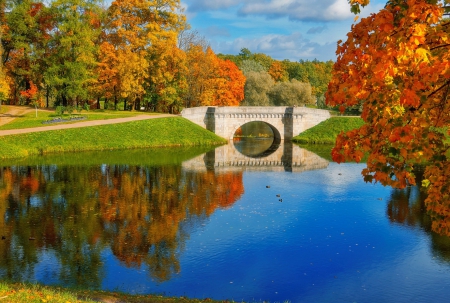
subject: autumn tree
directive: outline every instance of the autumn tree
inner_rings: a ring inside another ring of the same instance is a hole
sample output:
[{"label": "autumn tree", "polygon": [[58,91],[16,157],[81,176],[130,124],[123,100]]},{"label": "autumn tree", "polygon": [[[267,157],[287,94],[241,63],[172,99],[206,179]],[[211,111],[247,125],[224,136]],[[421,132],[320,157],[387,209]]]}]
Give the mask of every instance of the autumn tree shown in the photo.
[{"label": "autumn tree", "polygon": [[186,62],[187,66],[187,89],[185,97],[186,107],[195,106],[216,106],[223,105],[234,106],[239,104],[244,99],[244,93],[245,77],[236,64],[229,60],[220,59],[209,46],[205,51],[201,45],[193,45],[188,49]]},{"label": "autumn tree", "polygon": [[182,97],[187,87],[187,81],[185,77],[187,68],[186,63],[186,53],[177,47],[174,40],[169,39],[155,42],[150,53],[151,62],[153,63],[150,69],[150,88],[148,91],[152,97],[147,105],[151,104],[156,111],[162,112],[166,112],[174,114],[181,112],[183,105]]},{"label": "autumn tree", "polygon": [[99,45],[98,62],[96,69],[97,78],[93,88],[94,95],[97,95],[97,109],[100,105],[99,100],[102,96],[106,98],[107,101],[110,97],[114,99],[114,105],[116,110],[120,96],[121,86],[121,80],[118,69],[119,61],[118,54],[112,44],[104,41]]},{"label": "autumn tree", "polygon": [[[365,123],[361,128],[339,135],[332,153],[333,159],[338,162],[350,160],[361,161],[364,154],[368,154],[367,166],[362,172],[365,181],[377,182],[399,188],[415,184],[414,170],[419,163],[426,167],[422,184],[427,190],[428,195],[425,202],[431,216],[438,219],[433,224],[433,230],[440,233],[448,233],[450,229],[450,219],[450,176],[449,147],[448,143],[450,115],[450,99],[449,45],[450,20],[443,17],[445,10],[442,4],[430,0],[410,0],[404,1],[394,0],[387,2],[385,8],[353,25],[345,42],[339,41],[337,49],[337,60],[333,69],[333,77],[327,93],[328,103],[342,108],[362,104],[362,118]],[[370,1],[359,1],[351,0],[352,11],[358,13],[361,5],[366,5]]]},{"label": "autumn tree", "polygon": [[217,69],[217,77],[212,79],[214,90],[213,99],[213,103],[209,105],[220,106],[235,106],[239,105],[244,98],[244,93],[245,77],[236,65],[236,64],[229,60],[223,60],[217,57],[215,57]]},{"label": "autumn tree", "polygon": [[276,61],[274,61],[271,65],[268,71],[268,72],[274,80],[274,81],[279,82],[284,82],[288,80],[288,75],[285,69],[281,63],[282,62]]},{"label": "autumn tree", "polygon": [[0,28],[0,110],[1,108],[2,101],[6,100],[9,95],[9,86],[3,66],[3,60],[1,60],[3,53],[3,48],[1,42],[2,35],[2,31]]},{"label": "autumn tree", "polygon": [[[111,44],[116,52],[117,60],[117,76],[120,83],[120,96],[126,100],[124,107],[127,108],[127,102],[130,108],[134,109],[136,102],[143,103],[144,97],[151,100],[160,93],[164,94],[163,99],[169,103],[173,101],[173,90],[168,88],[169,82],[175,85],[169,71],[158,71],[157,63],[162,68],[167,68],[168,64],[172,67],[178,59],[168,63],[168,57],[174,54],[174,47],[179,32],[185,28],[186,24],[184,15],[180,14],[180,0],[170,0],[156,1],[146,0],[142,1],[134,0],[115,0],[108,9],[105,31],[105,42]],[[171,48],[162,47],[162,43]]]},{"label": "autumn tree", "polygon": [[52,28],[52,17],[47,7],[41,2],[30,0],[22,1],[9,1],[9,11],[5,14],[4,23],[2,26],[4,32],[3,43],[5,52],[2,58],[5,65],[7,75],[12,83],[10,83],[12,101],[15,103],[19,102],[29,104],[41,99],[40,91],[44,84],[44,80],[42,71],[46,68],[46,64],[45,60],[46,56],[47,43],[50,37],[49,33]]},{"label": "autumn tree", "polygon": [[210,44],[204,36],[200,35],[198,31],[185,28],[185,29],[180,30],[178,34],[178,48],[186,52],[193,46],[198,46],[205,50],[209,47],[210,47]]}]

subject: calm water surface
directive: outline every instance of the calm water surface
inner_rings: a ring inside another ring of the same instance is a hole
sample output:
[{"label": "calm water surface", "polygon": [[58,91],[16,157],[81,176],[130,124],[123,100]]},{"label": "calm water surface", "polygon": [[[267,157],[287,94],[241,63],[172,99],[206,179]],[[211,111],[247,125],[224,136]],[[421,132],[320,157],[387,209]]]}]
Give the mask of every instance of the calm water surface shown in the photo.
[{"label": "calm water surface", "polygon": [[0,169],[0,278],[137,293],[154,293],[176,296],[253,301],[332,302],[446,302],[450,294],[450,240],[430,231],[430,220],[423,210],[423,195],[414,186],[401,191],[363,182],[360,176],[361,164],[335,164],[326,158],[292,145],[282,146],[261,158],[244,156],[231,144],[206,153],[196,150],[176,150],[152,152],[138,152],[98,153],[31,159],[26,163],[13,163]]}]

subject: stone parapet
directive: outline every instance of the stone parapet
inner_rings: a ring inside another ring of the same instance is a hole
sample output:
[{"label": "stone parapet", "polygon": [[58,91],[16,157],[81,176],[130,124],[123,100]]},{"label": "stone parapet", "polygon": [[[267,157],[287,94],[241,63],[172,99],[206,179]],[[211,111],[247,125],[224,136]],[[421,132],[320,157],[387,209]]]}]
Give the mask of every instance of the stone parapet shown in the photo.
[{"label": "stone parapet", "polygon": [[305,107],[259,107],[241,106],[239,107],[203,107],[187,108],[182,111],[182,117],[186,118],[208,130],[212,131],[218,135],[227,139],[232,139],[237,129],[248,122],[259,121],[266,123],[272,130],[276,140],[290,140],[295,136],[325,120],[331,117],[327,110],[314,109]]}]

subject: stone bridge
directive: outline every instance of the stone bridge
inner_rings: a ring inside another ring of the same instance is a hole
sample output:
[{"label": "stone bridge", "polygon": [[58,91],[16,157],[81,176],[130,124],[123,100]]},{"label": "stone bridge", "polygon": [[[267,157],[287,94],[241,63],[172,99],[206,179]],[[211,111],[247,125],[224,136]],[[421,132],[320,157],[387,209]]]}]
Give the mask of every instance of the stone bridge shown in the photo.
[{"label": "stone bridge", "polygon": [[273,131],[275,143],[279,143],[282,140],[290,140],[295,136],[308,129],[329,118],[331,114],[326,110],[315,109],[304,107],[283,107],[279,106],[275,107],[239,106],[234,107],[201,107],[187,108],[182,111],[182,117],[183,117],[213,132],[217,135],[227,139],[232,139],[237,129],[248,122],[259,121],[266,123]]},{"label": "stone bridge", "polygon": [[227,145],[221,146],[205,154],[183,162],[182,166],[184,170],[193,171],[202,171],[212,170],[218,173],[232,171],[276,171],[299,172],[328,168],[329,162],[316,154],[300,147],[290,142],[285,141],[285,143],[281,145],[273,152],[264,156],[255,158],[244,155],[237,150],[231,141]]}]

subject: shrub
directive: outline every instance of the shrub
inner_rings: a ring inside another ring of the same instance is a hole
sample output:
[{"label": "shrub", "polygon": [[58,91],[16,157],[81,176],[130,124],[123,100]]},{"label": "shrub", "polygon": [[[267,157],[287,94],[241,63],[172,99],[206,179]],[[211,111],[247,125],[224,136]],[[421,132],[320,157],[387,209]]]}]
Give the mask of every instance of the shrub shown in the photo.
[{"label": "shrub", "polygon": [[66,110],[67,109],[63,106],[57,106],[55,110],[55,114],[58,116],[62,116]]}]

